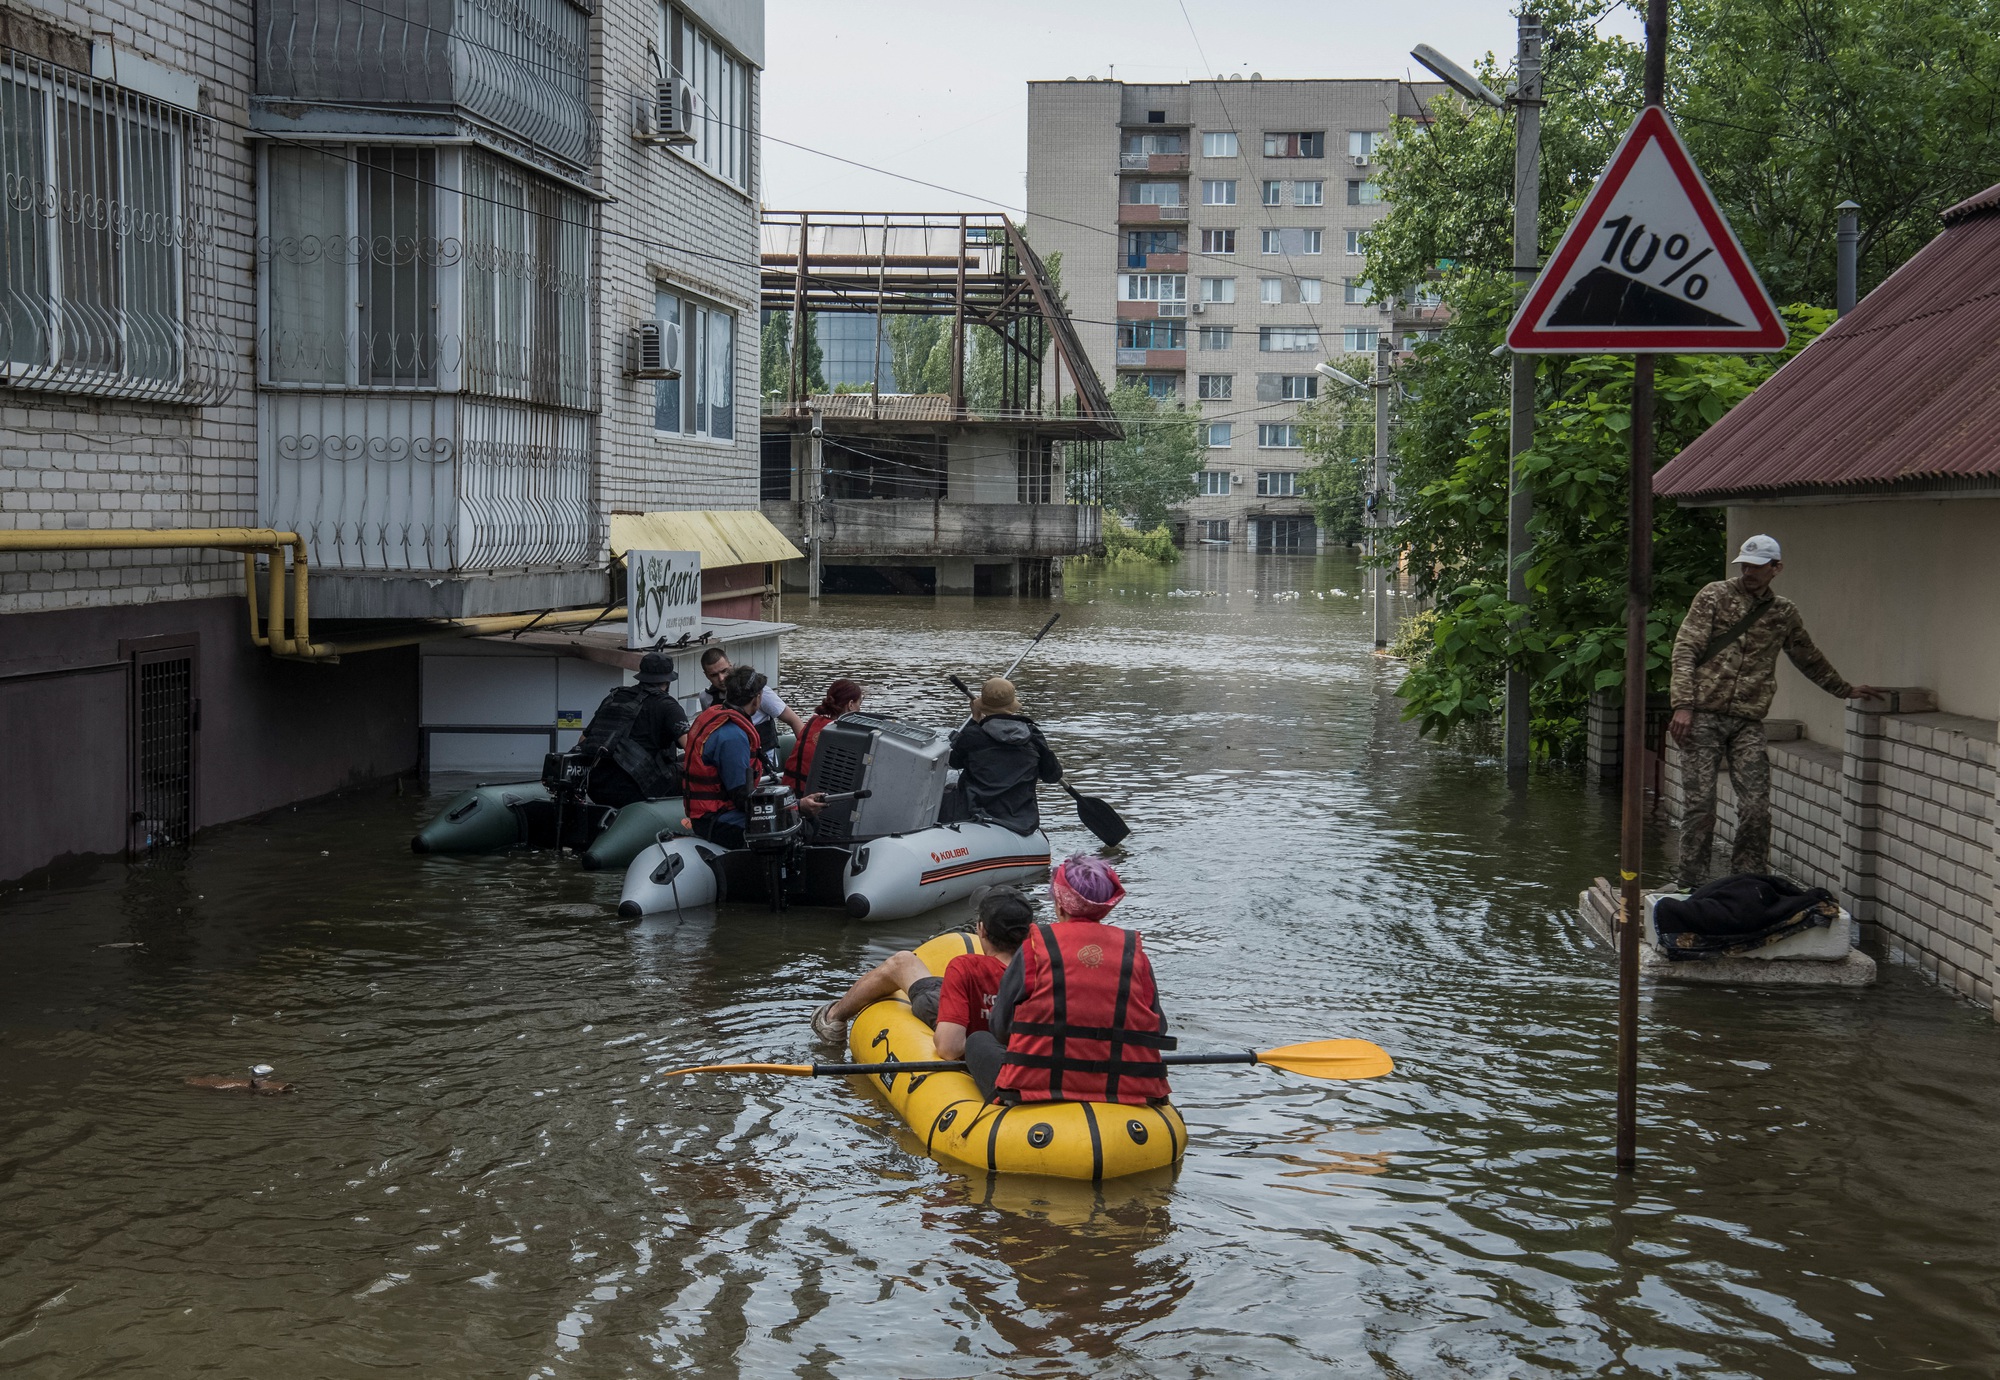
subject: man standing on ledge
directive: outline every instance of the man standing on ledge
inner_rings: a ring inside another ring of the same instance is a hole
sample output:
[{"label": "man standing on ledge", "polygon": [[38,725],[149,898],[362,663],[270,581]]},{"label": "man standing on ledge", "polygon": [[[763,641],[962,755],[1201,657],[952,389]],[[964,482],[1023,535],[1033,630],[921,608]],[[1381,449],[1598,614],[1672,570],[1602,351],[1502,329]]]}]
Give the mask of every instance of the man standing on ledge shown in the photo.
[{"label": "man standing on ledge", "polygon": [[1738,815],[1730,873],[1769,873],[1770,776],[1763,722],[1775,694],[1777,656],[1782,649],[1804,675],[1843,700],[1877,695],[1876,687],[1846,683],[1813,643],[1793,602],[1770,593],[1770,585],[1783,568],[1779,543],[1767,534],[1746,539],[1734,562],[1741,571],[1735,579],[1710,583],[1697,593],[1677,634],[1672,661],[1670,732],[1681,747],[1685,817],[1680,837],[1678,883],[1689,890],[1704,881],[1716,822],[1717,771],[1726,758],[1732,780]]}]

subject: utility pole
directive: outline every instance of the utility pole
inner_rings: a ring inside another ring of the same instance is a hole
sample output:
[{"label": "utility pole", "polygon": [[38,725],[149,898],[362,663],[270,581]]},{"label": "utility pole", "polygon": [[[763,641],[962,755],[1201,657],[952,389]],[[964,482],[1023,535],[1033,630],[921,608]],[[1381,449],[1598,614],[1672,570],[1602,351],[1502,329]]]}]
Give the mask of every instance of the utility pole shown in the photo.
[{"label": "utility pole", "polygon": [[806,525],[809,568],[808,581],[808,599],[815,601],[821,597],[822,571],[821,533],[825,494],[823,458],[823,420],[821,408],[816,405],[811,408],[810,446],[806,492]]},{"label": "utility pole", "polygon": [[1844,200],[1835,207],[1838,214],[1837,249],[1837,286],[1836,293],[1837,315],[1843,316],[1853,308],[1857,299],[1858,219],[1859,205],[1851,200]]},{"label": "utility pole", "polygon": [[1374,642],[1377,650],[1386,649],[1391,639],[1388,604],[1389,574],[1385,560],[1384,530],[1390,518],[1387,506],[1389,474],[1390,391],[1393,386],[1390,376],[1390,327],[1378,331],[1375,371],[1371,386],[1375,396],[1375,447],[1373,477],[1374,500],[1370,512],[1373,535],[1371,554],[1375,561]]},{"label": "utility pole", "polygon": [[[1655,418],[1655,355],[1635,354],[1630,435],[1628,585],[1622,755],[1622,806],[1620,868],[1622,899],[1618,951],[1619,962],[1615,1126],[1615,1168],[1623,1175],[1636,1168],[1636,1108],[1638,1065],[1639,954],[1643,897],[1640,878],[1644,852],[1644,766],[1648,652],[1647,633],[1652,580],[1652,489]],[[1667,0],[1648,0],[1645,66],[1645,104],[1663,107],[1668,20]]]},{"label": "utility pole", "polygon": [[[1521,295],[1529,291],[1539,271],[1540,112],[1542,105],[1542,27],[1539,17],[1524,11],[1517,19],[1517,86],[1512,96],[1516,132],[1513,255],[1516,284]],[[1520,456],[1533,447],[1537,356],[1514,352],[1511,361],[1510,455],[1507,545],[1507,589],[1509,602],[1515,606],[1514,627],[1526,622],[1528,598],[1526,572],[1532,547],[1528,531],[1533,512],[1533,493],[1520,469]],[[1527,670],[1517,662],[1510,662],[1505,676],[1504,759],[1510,778],[1525,776],[1530,759],[1530,688]]]}]

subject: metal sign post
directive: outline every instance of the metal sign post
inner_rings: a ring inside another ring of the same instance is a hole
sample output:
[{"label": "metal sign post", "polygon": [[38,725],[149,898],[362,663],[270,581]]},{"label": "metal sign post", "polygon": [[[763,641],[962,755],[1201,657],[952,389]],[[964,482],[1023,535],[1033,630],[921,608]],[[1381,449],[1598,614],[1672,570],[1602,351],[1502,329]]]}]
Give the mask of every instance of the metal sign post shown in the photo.
[{"label": "metal sign post", "polygon": [[1616,1170],[1628,1174],[1636,1165],[1639,947],[1641,940],[1647,640],[1652,584],[1652,479],[1655,448],[1655,353],[1756,353],[1782,348],[1787,338],[1782,321],[1664,111],[1668,13],[1666,0],[1648,0],[1644,107],[1510,324],[1506,343],[1518,353],[1634,353],[1630,438],[1628,583],[1623,734],[1615,1132]]}]

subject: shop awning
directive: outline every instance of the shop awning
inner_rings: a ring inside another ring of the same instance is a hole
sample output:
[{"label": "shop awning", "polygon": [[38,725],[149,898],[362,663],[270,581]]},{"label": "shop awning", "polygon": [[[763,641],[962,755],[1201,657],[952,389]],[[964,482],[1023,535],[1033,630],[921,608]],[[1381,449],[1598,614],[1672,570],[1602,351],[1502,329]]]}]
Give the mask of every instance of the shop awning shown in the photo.
[{"label": "shop awning", "polygon": [[613,554],[621,556],[629,549],[699,551],[703,570],[800,559],[805,557],[761,511],[747,510],[664,511],[640,514],[614,514],[610,520],[609,546]]}]

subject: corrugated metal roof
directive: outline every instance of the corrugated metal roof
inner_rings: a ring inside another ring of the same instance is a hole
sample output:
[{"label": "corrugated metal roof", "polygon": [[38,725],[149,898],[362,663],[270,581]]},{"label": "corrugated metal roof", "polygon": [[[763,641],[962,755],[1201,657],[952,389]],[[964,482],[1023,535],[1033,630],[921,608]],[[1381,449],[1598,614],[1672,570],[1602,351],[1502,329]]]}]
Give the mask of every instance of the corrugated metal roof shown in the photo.
[{"label": "corrugated metal roof", "polygon": [[699,550],[703,570],[748,564],[803,559],[803,554],[757,509],[737,510],[671,511],[636,514],[614,514],[610,520],[609,545],[613,554],[622,555],[628,550]]},{"label": "corrugated metal roof", "polygon": [[863,392],[814,394],[810,404],[821,408],[824,418],[842,420],[879,420],[901,422],[949,422],[953,421],[950,394],[883,394],[879,395]]},{"label": "corrugated metal roof", "polygon": [[1683,499],[1757,493],[1963,487],[1968,480],[2000,480],[2000,184],[1944,212],[1946,230],[1655,476],[1655,492]]}]

